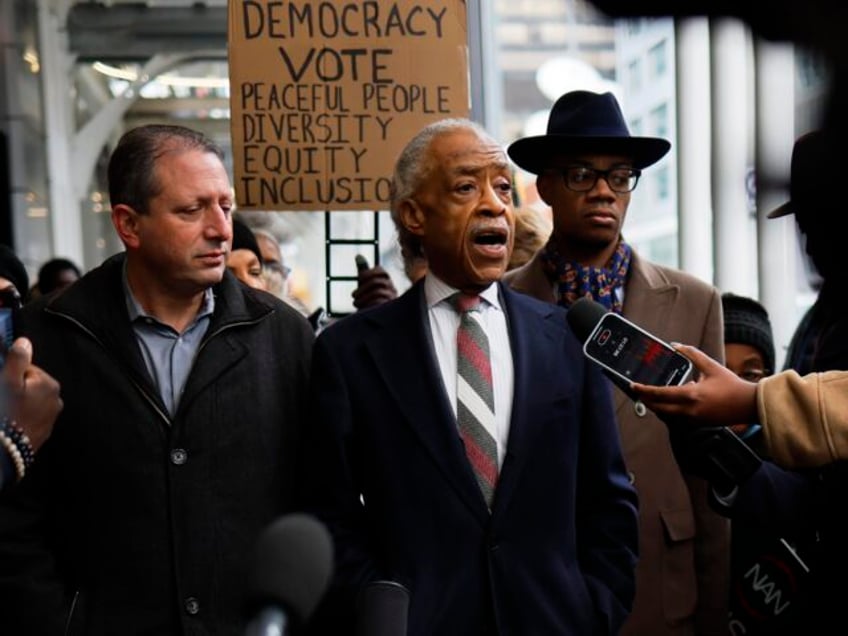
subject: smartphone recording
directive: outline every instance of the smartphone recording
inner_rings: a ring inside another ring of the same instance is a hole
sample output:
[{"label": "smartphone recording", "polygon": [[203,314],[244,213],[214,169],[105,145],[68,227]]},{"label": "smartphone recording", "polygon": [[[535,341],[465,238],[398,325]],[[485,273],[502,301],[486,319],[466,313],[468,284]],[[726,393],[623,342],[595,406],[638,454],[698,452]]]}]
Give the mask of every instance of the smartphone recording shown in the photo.
[{"label": "smartphone recording", "polygon": [[627,386],[632,382],[658,386],[678,385],[686,382],[692,373],[692,362],[669,345],[616,314],[608,313],[601,319],[584,344],[584,354],[601,366],[616,379]]}]

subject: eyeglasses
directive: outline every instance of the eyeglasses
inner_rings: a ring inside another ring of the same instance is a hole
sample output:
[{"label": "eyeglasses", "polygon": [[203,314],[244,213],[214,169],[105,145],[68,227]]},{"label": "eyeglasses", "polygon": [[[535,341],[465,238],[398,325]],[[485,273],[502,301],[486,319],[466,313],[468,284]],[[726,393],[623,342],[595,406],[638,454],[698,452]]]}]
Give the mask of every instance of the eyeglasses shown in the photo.
[{"label": "eyeglasses", "polygon": [[594,188],[599,178],[603,178],[614,193],[628,193],[634,190],[641,174],[640,170],[625,168],[616,168],[608,170],[599,170],[582,166],[574,166],[562,169],[560,173],[567,188],[577,192],[588,192]]}]

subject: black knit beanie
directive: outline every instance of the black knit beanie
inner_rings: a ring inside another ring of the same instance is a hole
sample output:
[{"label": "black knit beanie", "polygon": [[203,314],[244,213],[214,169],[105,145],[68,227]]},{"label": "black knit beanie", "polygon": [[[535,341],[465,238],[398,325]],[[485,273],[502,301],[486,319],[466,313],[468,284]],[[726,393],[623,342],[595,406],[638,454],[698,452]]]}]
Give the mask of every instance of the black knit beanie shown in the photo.
[{"label": "black knit beanie", "polygon": [[245,249],[249,250],[255,253],[261,266],[264,263],[258,243],[252,230],[242,221],[237,218],[233,218],[233,231],[232,250]]},{"label": "black knit beanie", "polygon": [[759,350],[769,371],[774,371],[775,355],[772,329],[767,311],[759,302],[750,298],[736,295],[731,293],[725,293],[721,297],[724,317],[724,339],[725,343],[747,344]]},{"label": "black knit beanie", "polygon": [[25,267],[21,261],[10,247],[0,244],[0,277],[5,278],[12,282],[15,287],[22,298],[26,298],[29,291],[29,277]]}]

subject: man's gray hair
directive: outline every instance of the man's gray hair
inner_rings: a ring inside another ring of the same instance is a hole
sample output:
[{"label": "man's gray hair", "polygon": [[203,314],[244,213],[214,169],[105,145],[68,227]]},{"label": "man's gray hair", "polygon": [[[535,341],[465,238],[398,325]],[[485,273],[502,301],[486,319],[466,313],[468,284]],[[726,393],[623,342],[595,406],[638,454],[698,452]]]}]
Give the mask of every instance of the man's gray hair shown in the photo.
[{"label": "man's gray hair", "polygon": [[411,139],[401,152],[395,164],[391,187],[390,209],[392,219],[396,227],[400,244],[405,247],[409,254],[415,256],[424,256],[419,237],[408,232],[404,226],[400,217],[401,203],[413,197],[421,185],[427,178],[433,166],[428,163],[428,152],[434,140],[441,135],[454,132],[467,131],[474,132],[480,139],[498,144],[483,127],[471,120],[459,118],[450,118],[436,121],[426,126]]}]

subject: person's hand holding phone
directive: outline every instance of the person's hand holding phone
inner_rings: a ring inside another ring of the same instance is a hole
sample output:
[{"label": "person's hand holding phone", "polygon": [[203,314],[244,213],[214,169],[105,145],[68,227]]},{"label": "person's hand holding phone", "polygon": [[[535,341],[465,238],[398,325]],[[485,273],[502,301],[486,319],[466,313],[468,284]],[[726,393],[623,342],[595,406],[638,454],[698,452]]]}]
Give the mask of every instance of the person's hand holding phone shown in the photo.
[{"label": "person's hand holding phone", "polygon": [[17,289],[5,279],[0,279],[7,284],[0,291],[0,366],[3,365],[6,353],[12,345],[17,334],[19,313],[22,305],[21,301],[21,297]]},{"label": "person's hand holding phone", "polygon": [[32,364],[32,344],[26,337],[16,338],[6,354],[6,360],[1,375],[5,398],[5,410],[3,414],[16,424],[28,437],[36,452],[52,433],[53,425],[63,407],[59,383],[42,369]]},{"label": "person's hand holding phone", "polygon": [[397,297],[397,291],[388,273],[380,266],[369,267],[367,260],[361,255],[356,255],[358,286],[352,293],[354,307],[358,310],[364,309],[384,303]]},{"label": "person's hand holding phone", "polygon": [[634,382],[658,386],[672,386],[685,383],[690,377],[692,366],[690,360],[676,352],[672,347],[618,314],[605,313],[583,346],[585,355],[604,368],[613,381],[624,389],[628,388],[629,383]]},{"label": "person's hand holding phone", "polygon": [[757,421],[756,384],[744,380],[722,365],[694,347],[676,344],[676,350],[691,360],[699,373],[699,380],[674,387],[659,387],[635,383],[629,388],[646,406],[658,414],[686,419],[696,425],[707,426],[726,425]]}]

